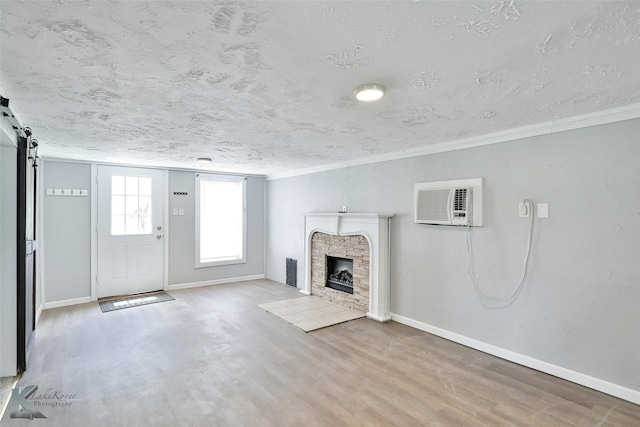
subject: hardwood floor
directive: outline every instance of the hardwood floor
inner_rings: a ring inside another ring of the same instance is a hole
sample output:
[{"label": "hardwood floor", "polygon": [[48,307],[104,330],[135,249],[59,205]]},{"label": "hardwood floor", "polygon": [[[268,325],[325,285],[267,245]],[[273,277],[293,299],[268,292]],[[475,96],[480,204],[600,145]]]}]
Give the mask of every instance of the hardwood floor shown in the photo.
[{"label": "hardwood floor", "polygon": [[168,292],[177,300],[105,313],[94,303],[44,311],[39,322],[29,368],[17,385],[39,385],[36,395],[76,395],[74,399],[43,399],[46,403],[67,401],[71,406],[38,406],[48,420],[10,419],[7,413],[1,423],[8,426],[44,424],[59,426],[521,426],[640,426],[639,406],[497,358],[394,322],[384,324],[365,318],[306,333],[257,307],[258,304],[303,296],[294,288],[265,280]]}]

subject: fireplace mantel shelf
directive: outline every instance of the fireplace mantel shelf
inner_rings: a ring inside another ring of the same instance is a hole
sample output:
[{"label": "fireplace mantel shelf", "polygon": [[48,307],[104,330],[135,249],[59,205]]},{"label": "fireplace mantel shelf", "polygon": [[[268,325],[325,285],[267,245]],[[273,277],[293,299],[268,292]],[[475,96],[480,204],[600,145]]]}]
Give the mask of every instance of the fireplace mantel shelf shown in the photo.
[{"label": "fireplace mantel shelf", "polygon": [[340,213],[320,212],[305,214],[305,287],[300,292],[311,295],[311,244],[313,234],[317,232],[339,236],[362,235],[368,240],[370,252],[369,297],[369,309],[367,316],[373,319],[383,322],[390,320],[390,268],[389,264],[390,258],[390,221],[394,213]]}]

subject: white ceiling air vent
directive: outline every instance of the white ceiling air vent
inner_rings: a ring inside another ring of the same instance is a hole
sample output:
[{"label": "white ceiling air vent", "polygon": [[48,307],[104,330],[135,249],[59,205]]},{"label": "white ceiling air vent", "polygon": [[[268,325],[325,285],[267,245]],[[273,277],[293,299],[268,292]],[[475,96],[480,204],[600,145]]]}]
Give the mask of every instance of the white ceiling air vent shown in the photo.
[{"label": "white ceiling air vent", "polygon": [[414,183],[414,222],[424,224],[466,226],[482,226],[482,178],[418,183]]}]

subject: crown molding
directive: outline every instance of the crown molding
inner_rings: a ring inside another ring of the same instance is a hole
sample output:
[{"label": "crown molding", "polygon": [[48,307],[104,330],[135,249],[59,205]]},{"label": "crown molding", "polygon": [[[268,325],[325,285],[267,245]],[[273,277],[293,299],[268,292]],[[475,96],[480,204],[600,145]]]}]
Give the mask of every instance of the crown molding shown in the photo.
[{"label": "crown molding", "polygon": [[414,149],[404,150],[361,159],[301,169],[281,173],[269,174],[265,177],[268,181],[322,172],[349,167],[376,163],[470,148],[519,140],[525,138],[556,133],[623,121],[633,119],[640,118],[640,103],[636,103],[627,106],[604,110],[598,112],[569,117],[492,133],[440,143]]},{"label": "crown molding", "polygon": [[187,172],[213,174],[232,176],[240,176],[250,178],[255,178],[264,179],[266,175],[234,172],[229,172],[201,169],[182,167],[158,166],[131,163],[111,162],[104,162],[88,160],[65,158],[44,155],[40,158],[46,162],[55,162],[66,163],[85,164],[103,166],[109,166],[133,168],[137,168],[178,172]]}]

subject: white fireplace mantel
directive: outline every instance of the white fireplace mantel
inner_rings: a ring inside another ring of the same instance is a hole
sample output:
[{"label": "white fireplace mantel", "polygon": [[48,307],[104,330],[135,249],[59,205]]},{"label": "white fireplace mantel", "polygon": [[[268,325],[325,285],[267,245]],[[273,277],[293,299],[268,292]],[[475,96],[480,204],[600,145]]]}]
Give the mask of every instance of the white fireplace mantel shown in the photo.
[{"label": "white fireplace mantel", "polygon": [[369,244],[370,261],[369,284],[369,309],[367,317],[383,322],[390,321],[390,219],[395,215],[392,213],[310,213],[305,216],[305,279],[304,288],[299,291],[311,296],[311,247],[313,234],[317,232],[340,236],[361,235],[365,237]]}]

